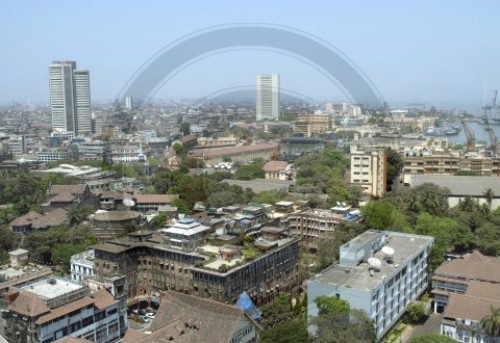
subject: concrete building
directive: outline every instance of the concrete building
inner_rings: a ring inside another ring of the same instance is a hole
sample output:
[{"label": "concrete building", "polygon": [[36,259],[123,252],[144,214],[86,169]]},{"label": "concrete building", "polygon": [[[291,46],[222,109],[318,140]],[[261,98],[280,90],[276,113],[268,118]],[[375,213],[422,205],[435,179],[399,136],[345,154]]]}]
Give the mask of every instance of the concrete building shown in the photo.
[{"label": "concrete building", "polygon": [[306,114],[301,114],[294,123],[293,128],[294,134],[301,134],[306,137],[313,137],[314,135],[326,133],[324,132],[331,130],[332,126],[332,121],[330,115]]},{"label": "concrete building", "polygon": [[433,152],[411,151],[405,151],[403,159],[404,164],[403,171],[403,179],[406,184],[411,175],[419,174],[442,175],[454,175],[460,172],[469,173],[478,176],[500,176],[500,163],[498,159],[494,159],[474,154],[469,154],[462,156],[445,152],[439,153]]},{"label": "concrete building", "polygon": [[[369,318],[373,321],[376,335],[376,341],[380,341],[404,313],[408,304],[417,299],[427,288],[429,279],[427,262],[429,253],[434,240],[432,237],[385,231],[383,232],[369,230],[340,247],[340,262],[329,267],[308,281],[308,314],[310,318],[318,315],[318,310],[314,301],[317,297],[322,295],[340,298],[348,302],[351,308],[365,311]],[[314,332],[312,325],[309,332]]]},{"label": "concrete building", "polygon": [[94,141],[89,141],[78,144],[78,154],[79,160],[84,161],[92,160],[105,162],[110,163],[112,162],[111,155],[111,147],[109,142],[101,141],[98,140]]},{"label": "concrete building", "polygon": [[95,277],[94,268],[94,260],[95,256],[94,251],[95,250],[91,249],[81,253],[71,256],[70,262],[70,266],[71,280],[75,282],[81,282],[87,279],[91,279]]},{"label": "concrete building", "polygon": [[256,78],[257,95],[256,96],[256,121],[267,120],[279,120],[280,103],[279,74],[258,74]]},{"label": "concrete building", "polygon": [[72,61],[55,61],[49,67],[50,103],[52,115],[52,128],[67,131],[73,131],[78,135],[85,135],[91,133],[90,92],[90,87],[89,72],[84,70],[76,70],[76,62]]},{"label": "concrete building", "polygon": [[141,157],[142,152],[139,144],[127,144],[123,145],[119,144],[111,144],[111,160],[115,163],[122,163],[137,162],[141,161]]},{"label": "concrete building", "polygon": [[[338,206],[331,209],[310,209],[303,211],[291,213],[282,218],[281,219],[281,225],[290,229],[290,234],[298,236],[301,238],[300,245],[313,250],[318,248],[318,241],[326,235],[335,231],[335,226],[346,219],[347,215],[352,212],[350,206],[342,207]],[[360,216],[353,217],[352,221],[359,220]]]},{"label": "concrete building", "polygon": [[352,185],[356,185],[362,187],[365,193],[374,196],[380,197],[385,194],[387,186],[387,152],[385,149],[361,151],[357,149],[357,146],[353,145],[351,147],[350,160],[350,180]]},{"label": "concrete building", "polygon": [[2,295],[2,301],[7,310],[2,315],[5,331],[5,336],[9,343],[49,343],[68,336],[82,338],[96,342],[118,342],[125,332],[126,326],[126,320],[117,300],[105,289],[93,292],[88,287],[49,275],[47,277],[11,287],[4,291]]},{"label": "concrete building", "polygon": [[243,290],[248,292],[255,302],[264,303],[275,297],[278,291],[293,291],[298,285],[298,240],[293,238],[270,241],[255,241],[255,248],[243,247],[236,247],[238,254],[224,258],[221,249],[225,247],[222,239],[220,246],[202,243],[197,238],[192,242],[200,244],[185,244],[181,246],[172,243],[172,238],[161,233],[141,232],[134,232],[127,238],[111,240],[95,246],[95,270],[98,278],[118,273],[127,276],[129,298],[146,299],[154,292],[165,290],[173,290],[203,298],[209,298],[217,301],[234,303]]}]

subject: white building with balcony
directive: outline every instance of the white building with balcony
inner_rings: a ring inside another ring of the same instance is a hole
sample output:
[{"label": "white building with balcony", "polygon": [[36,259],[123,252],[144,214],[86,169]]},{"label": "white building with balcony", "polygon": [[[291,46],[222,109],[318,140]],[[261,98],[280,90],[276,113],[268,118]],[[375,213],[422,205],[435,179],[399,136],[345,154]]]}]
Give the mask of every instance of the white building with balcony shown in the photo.
[{"label": "white building with balcony", "polygon": [[81,282],[87,279],[91,279],[95,277],[94,268],[94,259],[95,255],[93,249],[91,249],[86,251],[79,254],[73,255],[70,260],[70,264],[71,280],[77,282]]},{"label": "white building with balcony", "polygon": [[[318,315],[318,310],[314,301],[319,296],[337,297],[348,302],[351,308],[365,311],[374,324],[377,342],[381,340],[384,336],[401,317],[410,303],[418,298],[426,289],[429,281],[428,268],[428,255],[434,240],[433,237],[400,233],[396,232],[369,230],[340,247],[340,258],[339,263],[330,266],[308,281],[308,313],[310,318]],[[314,333],[314,326],[309,327],[310,332]]]}]

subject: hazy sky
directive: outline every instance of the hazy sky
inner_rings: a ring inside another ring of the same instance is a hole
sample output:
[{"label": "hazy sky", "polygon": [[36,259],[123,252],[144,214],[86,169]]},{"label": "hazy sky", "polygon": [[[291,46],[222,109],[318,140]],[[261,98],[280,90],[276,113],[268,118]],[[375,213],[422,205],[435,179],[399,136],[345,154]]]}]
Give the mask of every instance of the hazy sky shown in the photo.
[{"label": "hazy sky", "polygon": [[[233,23],[269,23],[290,26],[317,36],[333,45],[349,57],[370,77],[389,104],[394,107],[411,102],[423,102],[441,107],[474,110],[491,101],[493,90],[500,87],[500,1],[308,1],[140,1],[41,1],[1,0],[0,5],[0,103],[19,101],[48,102],[48,66],[53,60],[76,59],[79,68],[91,70],[92,99],[99,100],[114,99],[132,74],[159,49],[184,35],[209,26]],[[188,67],[166,83],[156,97],[173,98],[181,96],[200,97],[225,88],[254,84],[256,73],[275,72],[280,73],[283,87],[319,100],[344,100],[343,95],[326,77],[308,65],[288,56],[271,52],[250,50],[238,50],[209,57]]]}]

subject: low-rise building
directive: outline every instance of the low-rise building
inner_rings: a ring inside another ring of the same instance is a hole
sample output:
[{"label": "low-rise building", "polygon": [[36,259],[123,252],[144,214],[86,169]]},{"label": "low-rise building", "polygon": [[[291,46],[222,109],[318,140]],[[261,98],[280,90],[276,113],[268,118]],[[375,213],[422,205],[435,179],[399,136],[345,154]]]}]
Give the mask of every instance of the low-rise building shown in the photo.
[{"label": "low-rise building", "polygon": [[252,343],[260,342],[260,336],[261,328],[245,311],[238,307],[173,291],[160,292],[160,306],[150,327],[151,333],[147,334],[137,330],[128,330],[124,338],[123,343],[161,343],[166,341],[179,342],[184,342]]},{"label": "low-rise building", "polygon": [[61,208],[68,209],[72,207],[87,204],[96,208],[98,205],[98,197],[90,191],[89,186],[84,184],[77,184],[73,185],[50,185],[48,191],[48,202],[42,205],[47,212],[56,208]]},{"label": "low-rise building", "polygon": [[93,249],[91,249],[81,253],[71,256],[70,262],[70,266],[71,280],[77,282],[81,282],[87,279],[91,279],[95,277],[94,268],[94,261],[95,255]]},{"label": "low-rise building", "polygon": [[15,343],[52,342],[67,336],[79,337],[96,342],[115,342],[119,341],[126,328],[126,320],[117,300],[105,289],[91,292],[89,288],[68,280],[57,278],[50,275],[44,278],[10,287],[2,293],[2,300],[7,310],[1,315],[5,326],[5,335],[8,342]]},{"label": "low-rise building", "polygon": [[[308,314],[310,318],[318,315],[318,309],[314,301],[317,297],[322,295],[336,297],[348,302],[351,308],[365,311],[369,319],[373,322],[377,341],[381,340],[384,336],[401,317],[410,303],[418,298],[427,288],[429,280],[428,269],[428,257],[434,238],[425,236],[386,231],[379,231],[369,230],[340,247],[340,262],[327,268],[308,281]],[[309,326],[310,332],[314,332],[314,326]]]},{"label": "low-rise building", "polygon": [[254,159],[261,158],[268,161],[275,154],[280,151],[277,143],[260,143],[260,144],[231,147],[207,149],[194,149],[189,155],[189,156],[202,159],[207,165],[213,165],[224,161],[225,158],[229,158],[234,162],[239,162],[244,163],[253,161]]},{"label": "low-rise building", "polygon": [[495,284],[500,284],[500,259],[486,256],[477,251],[462,258],[454,259],[449,261],[445,261],[442,265],[437,268],[432,278],[432,290],[434,305],[434,311],[441,313],[446,307],[448,303],[450,295],[455,294],[466,294],[472,281],[478,281],[487,282]]},{"label": "low-rise building", "polygon": [[139,211],[137,212],[145,213],[151,210],[158,211],[159,207],[169,205],[174,200],[179,199],[179,194],[137,194],[130,197],[134,200],[135,206],[134,204],[133,209]]},{"label": "low-rise building", "polygon": [[488,282],[483,282],[474,280],[469,283],[466,294],[451,293],[448,299],[448,303],[444,312],[440,328],[440,333],[460,342],[469,342],[480,343],[495,342],[496,340],[485,332],[481,324],[481,320],[485,317],[491,314],[492,308],[500,308],[500,284],[496,284]]},{"label": "low-rise building", "polygon": [[311,137],[317,134],[321,134],[327,131],[331,130],[332,124],[331,116],[329,115],[307,114],[303,114],[298,117],[293,126],[293,130],[295,134],[301,134],[307,137]]},{"label": "low-rise building", "polygon": [[270,161],[265,164],[263,168],[265,175],[265,179],[280,180],[295,180],[296,175],[296,171],[293,165],[285,161]]}]

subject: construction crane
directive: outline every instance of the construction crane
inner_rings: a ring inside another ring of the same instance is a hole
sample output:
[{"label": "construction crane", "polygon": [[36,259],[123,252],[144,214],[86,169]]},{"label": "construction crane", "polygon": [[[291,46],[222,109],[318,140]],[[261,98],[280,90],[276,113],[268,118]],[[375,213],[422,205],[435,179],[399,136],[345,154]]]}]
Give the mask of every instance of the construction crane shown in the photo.
[{"label": "construction crane", "polygon": [[486,127],[485,129],[488,133],[491,145],[491,148],[494,154],[497,154],[499,149],[497,137],[495,133],[493,128],[490,125],[490,121],[489,123],[488,117],[485,116],[483,119],[486,125]]},{"label": "construction crane", "polygon": [[466,152],[475,152],[475,134],[473,130],[471,130],[464,118],[463,116],[460,121],[465,133],[467,141],[466,144]]}]

